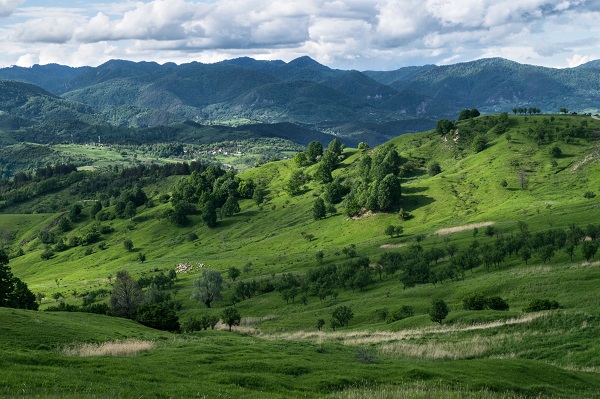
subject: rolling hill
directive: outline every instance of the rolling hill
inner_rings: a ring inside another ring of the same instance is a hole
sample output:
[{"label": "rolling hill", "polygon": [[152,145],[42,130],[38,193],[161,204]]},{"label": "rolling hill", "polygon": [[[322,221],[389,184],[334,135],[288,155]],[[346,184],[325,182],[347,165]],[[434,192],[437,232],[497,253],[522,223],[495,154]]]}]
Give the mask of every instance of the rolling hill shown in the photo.
[{"label": "rolling hill", "polygon": [[[106,303],[117,272],[125,269],[138,279],[153,278],[182,264],[196,266],[191,272],[178,273],[171,287],[160,290],[180,303],[177,313],[182,322],[206,315],[220,316],[223,309],[235,307],[245,319],[232,335],[226,326],[178,335],[155,331],[126,320],[76,312],[38,312],[1,309],[0,346],[7,355],[0,360],[7,373],[0,377],[0,394],[9,397],[113,396],[125,397],[142,392],[149,396],[300,397],[444,397],[596,397],[600,394],[597,338],[600,318],[596,288],[600,277],[596,255],[586,260],[582,248],[595,245],[600,181],[599,121],[585,116],[557,115],[516,116],[486,115],[460,122],[444,137],[434,131],[399,136],[381,148],[346,149],[331,174],[358,199],[369,157],[374,165],[385,164],[394,157],[386,155],[378,164],[379,155],[392,148],[397,150],[402,193],[399,206],[388,212],[363,210],[348,217],[349,196],[323,217],[313,217],[316,198],[329,198],[332,183],[322,183],[318,173],[322,161],[300,165],[294,160],[269,162],[238,174],[240,181],[253,181],[264,190],[264,201],[239,197],[239,212],[222,216],[212,228],[205,225],[202,214],[189,213],[187,225],[174,224],[169,216],[178,197],[184,195],[189,185],[218,173],[214,170],[167,174],[156,168],[146,174],[140,167],[56,177],[56,188],[6,206],[1,216],[4,249],[11,255],[10,267],[41,299],[42,310],[61,304],[79,306],[93,294],[97,303]],[[66,355],[84,344],[135,339],[151,342],[149,348],[127,358]],[[223,296],[208,308],[191,297],[193,281],[202,274],[198,265],[222,272],[225,281]],[[90,218],[92,200],[102,200],[104,215],[115,213],[122,194],[139,184],[151,200],[137,207],[135,215],[124,218]],[[415,251],[430,255],[443,253],[427,261],[428,280],[407,281],[412,269],[385,270],[386,257],[407,256]],[[510,310],[466,310],[464,300],[476,294],[504,299]],[[451,309],[443,325],[435,326],[428,315],[433,299],[443,299]],[[486,263],[487,255],[510,242],[532,245],[528,258],[523,245],[497,262]],[[43,202],[63,205],[62,211],[49,214],[15,214],[15,209],[31,209]],[[342,305],[353,309],[349,326],[334,326],[331,312]],[[473,267],[447,275],[467,253],[477,253],[480,261]],[[556,300],[560,309],[526,312],[533,300]],[[75,202],[82,205],[82,213],[72,219],[69,230],[58,227]],[[357,267],[371,279],[365,284],[344,278]],[[289,188],[292,178],[302,173],[306,179],[292,194]],[[100,234],[82,244],[70,237],[85,237],[102,226]],[[35,192],[45,180],[33,181],[18,188]],[[210,187],[232,187],[229,174]],[[569,237],[576,237],[573,253],[567,252]],[[386,232],[389,225],[402,227],[399,234]],[[228,277],[232,266],[242,273],[235,279]],[[326,322],[322,331],[316,329],[319,318]],[[125,249],[124,241],[131,240],[134,248]],[[130,369],[145,370],[131,376]]]}]

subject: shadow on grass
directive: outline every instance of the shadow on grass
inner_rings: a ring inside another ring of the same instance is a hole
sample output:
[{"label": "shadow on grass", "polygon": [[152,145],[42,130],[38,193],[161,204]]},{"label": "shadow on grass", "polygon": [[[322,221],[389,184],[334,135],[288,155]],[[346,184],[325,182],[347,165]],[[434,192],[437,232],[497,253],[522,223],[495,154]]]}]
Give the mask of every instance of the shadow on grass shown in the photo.
[{"label": "shadow on grass", "polygon": [[402,194],[404,195],[408,194],[412,194],[421,192],[426,191],[430,188],[428,187],[408,187],[404,186],[403,188],[402,186]]},{"label": "shadow on grass", "polygon": [[403,196],[401,204],[402,208],[407,212],[411,212],[419,208],[430,204],[436,201],[434,198],[424,195],[411,195],[409,196]]}]

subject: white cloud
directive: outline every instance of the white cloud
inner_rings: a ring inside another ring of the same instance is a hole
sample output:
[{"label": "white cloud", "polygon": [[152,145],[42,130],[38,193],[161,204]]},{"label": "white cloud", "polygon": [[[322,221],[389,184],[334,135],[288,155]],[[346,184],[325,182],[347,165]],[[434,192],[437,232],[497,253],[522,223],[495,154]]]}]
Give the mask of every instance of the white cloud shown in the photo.
[{"label": "white cloud", "polygon": [[[162,0],[86,3],[86,7],[60,6],[37,7],[17,6],[22,1],[0,0],[0,15],[11,15],[0,21],[0,43],[6,51],[0,55],[0,64],[26,63],[37,58],[41,62],[50,58],[62,63],[81,62],[89,57],[94,65],[108,56],[138,60],[212,60],[244,55],[264,59],[280,58],[287,60],[304,54],[335,67],[355,65],[446,63],[450,60],[465,61],[495,53],[520,62],[533,61],[549,65],[559,65],[576,55],[589,56],[595,53],[600,35],[599,19],[600,1],[580,0],[308,0],[301,1],[281,0]],[[48,43],[57,44],[50,47],[57,54],[54,58],[47,52]],[[96,63],[88,51],[99,51]]]},{"label": "white cloud", "polygon": [[73,19],[64,17],[51,17],[47,18],[30,20],[25,23],[15,26],[11,38],[16,41],[27,42],[54,43],[64,43],[70,40],[73,34],[75,28]]},{"label": "white cloud", "polygon": [[0,17],[7,17],[11,15],[15,10],[17,6],[24,2],[24,0],[0,0]]},{"label": "white cloud", "polygon": [[599,58],[597,56],[591,55],[586,55],[574,54],[573,56],[566,59],[566,64],[568,68],[576,67],[578,66],[594,60]]}]

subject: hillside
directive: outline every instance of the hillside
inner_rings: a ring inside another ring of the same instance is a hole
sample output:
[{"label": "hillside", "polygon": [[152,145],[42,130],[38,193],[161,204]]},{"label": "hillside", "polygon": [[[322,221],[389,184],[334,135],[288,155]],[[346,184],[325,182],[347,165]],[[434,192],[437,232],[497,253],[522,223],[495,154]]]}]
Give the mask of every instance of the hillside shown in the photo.
[{"label": "hillside", "polygon": [[[598,193],[600,189],[599,122],[589,117],[549,115],[529,116],[498,115],[464,120],[443,136],[435,131],[399,136],[388,145],[372,149],[347,149],[332,173],[333,183],[320,183],[321,162],[299,166],[294,160],[269,162],[238,174],[239,181],[255,181],[266,197],[259,202],[237,193],[240,210],[219,218],[211,229],[203,221],[203,202],[183,227],[171,221],[177,198],[201,196],[187,189],[218,172],[198,166],[197,172],[172,167],[102,172],[101,176],[75,174],[56,178],[57,188],[34,198],[15,198],[5,211],[32,209],[42,203],[58,205],[61,212],[49,214],[2,214],[3,242],[13,273],[40,294],[42,310],[61,304],[79,306],[94,296],[96,304],[106,303],[117,272],[124,269],[138,279],[153,279],[183,263],[223,272],[224,294],[208,308],[191,297],[193,280],[202,274],[200,269],[177,275],[165,292],[181,303],[177,314],[182,322],[207,315],[220,316],[223,309],[235,307],[244,318],[238,334],[229,334],[226,327],[180,335],[173,341],[163,334],[120,319],[108,319],[113,333],[101,329],[105,316],[70,313],[0,311],[13,322],[1,325],[0,347],[15,346],[11,336],[25,336],[35,318],[40,326],[75,323],[87,316],[91,327],[80,331],[60,326],[47,339],[60,345],[137,337],[155,342],[158,347],[120,363],[120,358],[68,358],[35,337],[20,340],[4,361],[12,372],[0,379],[0,391],[10,397],[19,395],[11,388],[28,380],[25,396],[108,394],[122,397],[150,382],[155,396],[188,395],[203,375],[202,394],[250,397],[280,396],[343,397],[353,392],[360,398],[396,391],[396,396],[416,397],[424,390],[435,396],[478,397],[598,397],[598,299],[595,293],[600,277],[596,254],[586,261],[583,248],[596,245]],[[397,149],[402,196],[399,205],[390,211],[361,212],[347,217],[352,201],[359,201],[383,181],[375,177],[363,192],[366,160],[371,157],[374,166],[391,161],[390,149]],[[151,200],[137,206],[134,216],[111,219],[128,190],[136,190],[138,184]],[[505,299],[510,310],[464,310],[463,300],[476,294]],[[347,190],[325,217],[313,218],[316,197],[329,198],[337,180]],[[428,314],[432,299],[443,299],[451,309],[442,326],[435,326]],[[33,357],[44,359],[38,371],[50,375],[65,370],[57,380],[33,379],[23,366]],[[349,306],[354,314],[347,327],[332,325],[332,311],[341,306]],[[533,300],[556,300],[561,309],[538,312],[524,312]],[[121,385],[123,367],[136,367],[147,372]],[[215,189],[233,185],[233,176],[225,173],[209,185]],[[83,208],[64,229],[61,221],[78,200]],[[488,263],[488,254],[520,243],[520,248]],[[406,256],[424,269],[414,270],[402,262],[398,271],[391,260]],[[103,202],[103,218],[90,219],[93,198]],[[290,183],[300,172],[309,177],[292,192]],[[40,190],[40,182],[25,183],[19,190]],[[467,268],[468,254],[477,254],[479,262]],[[232,266],[240,271],[238,279],[228,278]],[[389,225],[402,227],[400,233],[386,233]],[[316,329],[318,319],[325,320],[323,332]],[[75,378],[68,370],[77,370],[85,378]],[[103,371],[103,382],[93,376],[97,370]],[[571,255],[566,249],[576,236]],[[130,239],[133,249],[123,246]]]}]

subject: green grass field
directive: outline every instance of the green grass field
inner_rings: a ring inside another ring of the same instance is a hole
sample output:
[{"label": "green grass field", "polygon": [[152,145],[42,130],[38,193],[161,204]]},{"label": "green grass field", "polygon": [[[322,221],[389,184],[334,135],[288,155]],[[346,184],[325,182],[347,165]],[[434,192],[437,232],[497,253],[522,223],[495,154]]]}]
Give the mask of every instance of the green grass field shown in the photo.
[{"label": "green grass field", "polygon": [[[253,297],[234,304],[245,319],[233,334],[223,330],[176,334],[155,331],[127,320],[89,314],[37,312],[0,309],[0,345],[2,349],[0,387],[1,397],[250,397],[451,398],[600,397],[600,298],[597,287],[600,280],[600,263],[597,257],[586,263],[578,247],[572,262],[564,251],[558,251],[546,264],[536,254],[527,264],[515,254],[488,271],[483,265],[465,273],[465,279],[404,289],[397,275],[374,275],[374,283],[364,290],[340,289],[334,298],[285,301],[277,291]],[[26,282],[34,293],[44,293],[41,309],[58,304],[51,296],[59,291],[67,303],[80,305],[82,294],[101,288],[110,289],[115,272],[125,269],[138,278],[174,268],[179,262],[200,263],[224,273],[232,266],[245,270],[238,280],[244,281],[276,279],[288,271],[300,276],[319,266],[315,255],[322,250],[324,266],[346,262],[342,249],[354,243],[359,256],[367,256],[374,265],[384,252],[402,252],[420,236],[425,250],[453,243],[464,249],[475,239],[482,245],[493,245],[495,238],[484,235],[484,226],[474,237],[473,223],[491,223],[504,237],[519,232],[518,222],[525,222],[531,232],[600,223],[600,150],[597,140],[576,139],[558,143],[564,155],[554,159],[548,152],[552,144],[537,144],[524,133],[544,122],[542,117],[511,117],[510,141],[492,130],[486,133],[488,148],[476,154],[466,145],[443,140],[431,132],[400,136],[393,141],[402,155],[422,165],[402,180],[402,206],[412,217],[401,221],[396,213],[375,213],[352,219],[345,216],[340,204],[337,214],[315,222],[310,208],[323,189],[316,181],[308,182],[303,193],[290,197],[283,188],[296,167],[292,161],[270,162],[243,172],[240,177],[268,183],[267,202],[259,207],[252,200],[240,200],[241,212],[222,220],[212,230],[203,225],[197,215],[187,227],[176,227],[163,217],[170,204],[139,207],[133,220],[108,220],[115,232],[103,235],[99,244],[70,248],[43,262],[39,256],[46,248],[35,235],[61,215],[0,215],[5,247],[10,254],[22,247],[24,254],[9,261],[14,274]],[[223,298],[208,309],[190,297],[195,273],[179,275],[170,293],[181,302],[180,320],[209,313],[216,315],[231,304],[235,284],[228,280]],[[65,348],[129,339],[152,342],[152,348],[128,357],[99,356],[73,357],[65,354]],[[462,310],[462,298],[475,293],[504,298],[511,306],[508,312]],[[344,304],[355,312],[349,326],[332,331],[329,324],[333,308]],[[442,326],[433,323],[427,315],[432,299],[444,299],[452,310]],[[363,152],[349,149],[333,176],[352,176]],[[551,128],[566,129],[586,121],[598,134],[600,123],[584,117],[556,116]],[[414,316],[388,324],[378,316],[382,309],[396,310],[405,305],[413,306]],[[531,300],[542,298],[557,300],[562,309],[537,313],[522,312]],[[79,220],[65,236],[80,235],[90,226],[87,207]],[[423,171],[432,159],[439,162],[443,172],[433,177]],[[391,238],[384,233],[387,225],[402,225],[403,235]],[[173,183],[173,178],[145,191],[163,193]],[[522,189],[519,172],[526,169],[527,187]],[[123,240],[132,239],[134,247],[130,253],[124,249]],[[327,320],[323,331],[317,332],[316,321]],[[599,195],[591,199],[583,196],[588,190]],[[139,252],[147,255],[144,264],[138,260]],[[316,166],[307,166],[306,173],[313,174]],[[449,264],[447,256],[435,268]],[[447,235],[439,229],[455,228]],[[309,242],[302,233],[315,236]]]}]

